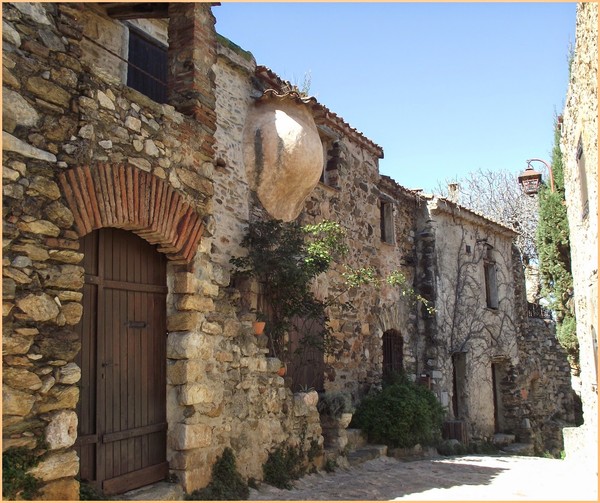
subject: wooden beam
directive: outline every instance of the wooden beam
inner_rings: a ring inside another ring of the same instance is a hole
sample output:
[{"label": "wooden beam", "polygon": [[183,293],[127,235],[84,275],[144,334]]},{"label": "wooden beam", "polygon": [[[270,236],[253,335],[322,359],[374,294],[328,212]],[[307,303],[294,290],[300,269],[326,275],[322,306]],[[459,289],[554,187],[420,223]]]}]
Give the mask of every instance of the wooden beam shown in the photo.
[{"label": "wooden beam", "polygon": [[168,18],[168,3],[163,2],[161,3],[108,3],[100,4],[106,7],[108,16],[114,19],[122,20],[146,18],[147,19]]}]

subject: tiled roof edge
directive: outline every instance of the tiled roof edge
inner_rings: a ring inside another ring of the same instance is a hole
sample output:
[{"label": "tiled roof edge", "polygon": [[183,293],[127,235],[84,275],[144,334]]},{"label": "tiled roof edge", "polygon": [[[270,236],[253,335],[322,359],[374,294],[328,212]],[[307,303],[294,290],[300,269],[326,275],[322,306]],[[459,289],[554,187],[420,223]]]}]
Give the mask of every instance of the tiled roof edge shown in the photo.
[{"label": "tiled roof edge", "polygon": [[341,117],[323,105],[314,97],[303,97],[296,91],[291,90],[292,84],[280,78],[277,74],[267,67],[259,64],[256,68],[256,76],[269,88],[265,90],[261,99],[266,96],[277,98],[291,97],[311,107],[316,124],[326,124],[341,133],[353,139],[356,143],[360,145],[380,159],[384,156],[382,147],[373,142],[361,132],[351,126]]}]

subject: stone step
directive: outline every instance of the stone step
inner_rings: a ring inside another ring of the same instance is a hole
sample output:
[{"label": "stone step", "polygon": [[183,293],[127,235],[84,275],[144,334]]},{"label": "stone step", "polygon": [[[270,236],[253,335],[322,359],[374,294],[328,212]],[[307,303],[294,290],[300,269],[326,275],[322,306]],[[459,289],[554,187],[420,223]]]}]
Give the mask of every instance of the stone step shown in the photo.
[{"label": "stone step", "polygon": [[496,433],[492,438],[492,443],[496,446],[500,448],[507,446],[515,442],[515,435],[511,434],[501,433]]},{"label": "stone step", "polygon": [[513,443],[506,446],[501,449],[501,451],[512,455],[531,456],[535,454],[534,444],[517,443]]},{"label": "stone step", "polygon": [[347,428],[346,432],[348,440],[347,446],[349,450],[356,449],[367,445],[367,435],[359,429],[355,428]]},{"label": "stone step", "polygon": [[180,484],[165,482],[159,482],[154,484],[130,491],[126,493],[119,495],[119,500],[126,501],[180,501],[184,499],[184,492]]},{"label": "stone step", "polygon": [[370,444],[351,451],[348,453],[347,458],[350,466],[356,466],[370,460],[378,458],[387,455],[387,445],[376,445]]}]

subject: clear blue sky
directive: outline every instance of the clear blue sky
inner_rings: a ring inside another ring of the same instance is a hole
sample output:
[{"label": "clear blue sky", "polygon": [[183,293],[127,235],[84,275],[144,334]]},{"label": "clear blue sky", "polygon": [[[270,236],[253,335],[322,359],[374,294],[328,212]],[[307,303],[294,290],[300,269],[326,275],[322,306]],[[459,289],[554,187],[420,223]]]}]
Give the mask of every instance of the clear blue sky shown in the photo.
[{"label": "clear blue sky", "polygon": [[384,158],[380,162],[380,171],[406,187],[432,190],[439,180],[456,177],[479,169],[506,170],[517,173],[525,168],[525,160],[534,157],[549,160],[553,142],[553,118],[562,112],[568,83],[568,52],[574,40],[576,3],[247,3],[225,2],[213,9],[217,22],[217,31],[254,55],[257,62],[270,68],[284,79],[301,84],[307,71],[311,74],[310,94],[384,149]]}]

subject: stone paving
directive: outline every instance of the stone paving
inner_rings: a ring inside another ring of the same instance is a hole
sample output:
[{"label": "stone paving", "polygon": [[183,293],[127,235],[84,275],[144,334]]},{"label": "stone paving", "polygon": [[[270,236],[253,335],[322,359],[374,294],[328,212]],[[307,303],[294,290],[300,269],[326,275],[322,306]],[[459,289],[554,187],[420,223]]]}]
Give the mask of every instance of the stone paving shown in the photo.
[{"label": "stone paving", "polygon": [[433,459],[406,462],[389,457],[382,457],[349,469],[338,469],[332,473],[311,474],[296,482],[293,490],[281,490],[264,484],[257,490],[251,490],[249,500],[443,500],[447,501],[502,500],[540,500],[549,501],[598,500],[598,475],[573,462],[545,458],[514,456],[473,456]]}]

